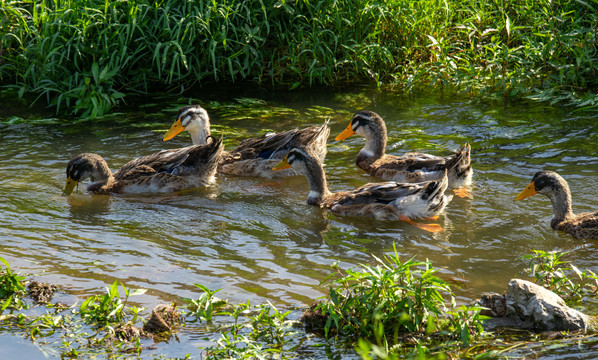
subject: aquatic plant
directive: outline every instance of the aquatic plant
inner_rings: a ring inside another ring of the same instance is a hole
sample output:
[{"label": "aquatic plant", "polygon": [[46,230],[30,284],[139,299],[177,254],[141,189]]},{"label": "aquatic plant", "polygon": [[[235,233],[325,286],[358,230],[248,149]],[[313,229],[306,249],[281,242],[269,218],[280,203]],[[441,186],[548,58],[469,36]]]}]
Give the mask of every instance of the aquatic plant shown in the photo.
[{"label": "aquatic plant", "polygon": [[528,260],[528,268],[524,270],[533,276],[537,284],[541,285],[559,295],[569,304],[576,303],[585,296],[595,296],[598,292],[598,278],[595,273],[588,269],[582,271],[574,265],[561,259],[569,252],[560,252],[556,251],[548,252],[540,250],[532,250],[533,254],[525,255],[519,259],[523,259]]},{"label": "aquatic plant", "polygon": [[357,270],[350,269],[343,272],[336,265],[334,268],[340,277],[331,281],[327,300],[314,307],[313,311],[320,314],[324,322],[323,329],[324,336],[328,339],[331,335],[350,340],[356,344],[356,349],[366,358],[371,354],[405,354],[422,351],[429,355],[435,341],[443,338],[444,347],[440,353],[448,351],[447,341],[458,339],[462,346],[468,346],[476,335],[483,333],[482,321],[488,317],[480,315],[481,307],[456,306],[454,296],[448,283],[434,275],[437,271],[429,262],[422,262],[411,259],[401,262],[395,244],[394,253],[385,255],[383,259],[375,257],[377,266],[363,265]]},{"label": "aquatic plant", "polygon": [[146,93],[155,89],[179,92],[211,82],[235,82],[243,80],[289,88],[319,84],[331,85],[364,82],[410,91],[418,87],[431,85],[443,88],[455,88],[465,93],[503,98],[522,97],[538,101],[561,102],[595,110],[598,102],[597,14],[595,1],[559,0],[504,2],[491,1],[387,0],[372,2],[345,0],[288,1],[268,0],[192,2],[164,1],[35,1],[1,0],[0,43],[0,80],[23,96],[31,95],[33,101],[43,100],[59,110],[64,109],[81,117],[100,116],[122,102],[126,93]]},{"label": "aquatic plant", "polygon": [[[297,346],[294,341],[298,332],[287,318],[291,311],[281,312],[270,302],[253,307],[248,302],[235,305],[226,314],[234,319],[234,323],[220,328],[220,338],[215,339],[215,345],[206,347],[206,360],[213,359],[233,358],[238,359],[269,359],[273,358],[280,359],[291,359],[297,356],[296,350]],[[245,321],[239,321],[242,316]]]},{"label": "aquatic plant", "polygon": [[[330,281],[330,293],[320,305],[322,325],[327,327],[328,340],[335,338],[336,343],[314,344],[309,345],[325,348],[329,356],[348,339],[350,344],[363,359],[423,359],[520,357],[531,352],[535,354],[550,354],[554,347],[592,345],[598,341],[595,334],[564,334],[548,339],[541,334],[530,334],[526,337],[519,333],[512,336],[504,332],[491,336],[482,332],[481,323],[485,318],[479,315],[480,307],[455,306],[453,293],[446,282],[434,275],[438,271],[428,263],[411,260],[400,262],[395,247],[394,252],[376,260],[377,266],[365,265],[343,272],[335,265],[333,273],[341,276]],[[82,305],[43,304],[50,312],[35,316],[20,314],[0,315],[0,326],[21,333],[33,341],[43,338],[43,346],[57,348],[62,358],[87,357],[129,358],[133,353],[139,355],[147,349],[132,325],[141,309],[126,306],[129,296],[141,294],[144,290],[131,290],[121,285],[124,295],[122,300],[116,282],[107,287],[105,295],[92,295],[84,300]],[[281,311],[269,302],[253,306],[250,302],[231,304],[214,296],[218,291],[196,283],[202,292],[197,299],[185,299],[188,304],[185,315],[207,325],[205,329],[214,345],[204,347],[203,359],[287,359],[296,358],[305,353],[308,335],[299,328],[297,322],[289,319],[291,311]],[[565,253],[551,253],[535,250],[534,254],[525,256],[538,278],[545,283],[560,283],[559,278],[569,273],[580,274],[580,279],[589,280],[580,291],[588,295],[595,295],[595,277],[592,272],[582,271],[561,260]],[[24,277],[14,274],[6,260],[0,258],[5,267],[0,272],[0,283],[5,291],[2,300],[22,294]],[[187,320],[187,328],[194,320]],[[169,358],[161,355],[153,358]]]},{"label": "aquatic plant", "polygon": [[199,321],[211,322],[215,315],[220,314],[227,304],[227,301],[218,298],[213,296],[222,289],[219,289],[212,291],[204,285],[198,284],[193,284],[204,292],[201,295],[198,299],[185,299],[188,303],[187,308],[190,310],[190,314],[194,316]]},{"label": "aquatic plant", "polygon": [[4,265],[4,269],[0,269],[0,301],[2,301],[0,305],[0,313],[1,313],[8,308],[15,309],[23,309],[23,303],[21,298],[24,294],[25,288],[23,284],[25,277],[16,274],[12,271],[9,263],[4,258],[0,257],[0,262]]},{"label": "aquatic plant", "polygon": [[120,323],[127,319],[129,316],[125,309],[131,310],[132,314],[131,323],[137,320],[138,313],[141,309],[134,306],[127,308],[126,306],[129,296],[145,294],[146,289],[137,289],[132,292],[121,284],[125,297],[124,301],[120,298],[117,280],[110,287],[106,287],[106,292],[103,296],[97,295],[93,295],[87,298],[79,307],[79,315],[85,320],[90,323],[96,323],[102,325],[106,325],[110,323]]}]

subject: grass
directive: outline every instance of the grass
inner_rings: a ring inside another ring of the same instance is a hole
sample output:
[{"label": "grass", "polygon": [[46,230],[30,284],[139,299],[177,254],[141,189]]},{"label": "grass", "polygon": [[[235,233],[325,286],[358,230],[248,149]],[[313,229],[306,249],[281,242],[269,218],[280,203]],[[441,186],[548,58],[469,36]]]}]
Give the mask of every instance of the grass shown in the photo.
[{"label": "grass", "polygon": [[390,358],[394,356],[407,357],[417,357],[419,353],[426,358],[442,358],[449,357],[462,347],[468,347],[484,333],[482,321],[488,317],[480,315],[481,307],[475,306],[456,306],[453,292],[447,282],[434,275],[438,271],[428,262],[420,262],[412,259],[401,262],[395,246],[393,254],[386,255],[384,259],[375,258],[377,265],[373,266],[363,264],[356,270],[351,269],[344,273],[335,268],[340,276],[331,282],[328,299],[320,303],[313,309],[325,319],[323,330],[325,338],[333,336],[342,339],[349,340],[364,359],[375,357]]},{"label": "grass", "polygon": [[[281,311],[269,302],[257,305],[247,303],[233,304],[215,297],[219,291],[196,284],[201,293],[197,299],[181,299],[187,305],[179,312],[174,305],[171,310],[175,322],[168,333],[153,334],[161,341],[169,341],[179,330],[181,320],[187,329],[206,334],[204,341],[211,344],[201,348],[203,359],[291,359],[314,353],[314,349],[321,348],[327,357],[338,358],[336,352],[351,349],[363,359],[395,359],[500,358],[550,355],[564,346],[593,346],[598,340],[595,333],[551,335],[551,339],[544,338],[545,334],[524,334],[520,331],[489,333],[484,332],[479,307],[456,306],[454,293],[446,282],[434,274],[438,271],[427,262],[411,260],[401,262],[396,250],[381,259],[375,258],[375,266],[364,264],[355,269],[343,271],[333,264],[334,271],[328,279],[329,293],[318,305],[305,312],[302,319],[304,324],[320,322],[321,338],[310,336],[298,322],[290,319],[292,310]],[[21,334],[43,348],[59,353],[62,358],[129,358],[134,354],[141,356],[150,346],[135,324],[144,321],[141,313],[145,310],[126,305],[130,296],[143,294],[145,290],[132,291],[120,284],[124,295],[122,299],[117,282],[107,287],[105,295],[92,295],[83,299],[80,306],[45,302],[46,314],[30,309],[41,306],[27,299],[25,291],[25,277],[14,273],[7,262],[0,257],[0,301],[3,305],[0,314],[0,328]],[[582,271],[562,260],[565,253],[550,253],[537,250],[523,258],[530,260],[528,269],[539,283],[563,295],[569,303],[578,301],[580,296],[595,297],[596,277],[590,270]],[[169,358],[167,353],[157,358]]]},{"label": "grass", "polygon": [[265,0],[192,2],[163,1],[1,0],[0,15],[0,79],[4,85],[26,96],[82,117],[101,117],[123,101],[128,93],[146,93],[157,89],[178,92],[218,82],[248,81],[288,88],[321,84],[331,86],[370,82],[381,88],[411,91],[423,86],[455,89],[464,93],[508,99],[525,97],[534,100],[575,105],[580,108],[597,110],[598,105],[597,0],[541,0],[537,1],[467,0],[386,0],[374,2],[366,0],[312,1]]},{"label": "grass", "polygon": [[584,297],[595,297],[598,292],[598,277],[595,273],[588,269],[582,271],[574,265],[563,260],[568,252],[548,252],[534,249],[533,254],[525,255],[521,258],[529,261],[526,271],[532,275],[536,283],[550,290],[563,298],[569,304],[579,304]]}]

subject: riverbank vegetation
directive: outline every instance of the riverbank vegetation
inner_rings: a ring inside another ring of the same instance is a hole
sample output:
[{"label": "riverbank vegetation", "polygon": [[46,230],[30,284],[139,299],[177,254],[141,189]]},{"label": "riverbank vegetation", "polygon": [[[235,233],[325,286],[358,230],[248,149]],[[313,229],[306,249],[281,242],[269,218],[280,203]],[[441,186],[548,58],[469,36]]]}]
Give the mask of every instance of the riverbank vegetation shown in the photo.
[{"label": "riverbank vegetation", "polygon": [[[363,359],[396,359],[496,358],[515,353],[523,355],[529,350],[535,355],[546,354],[564,347],[596,343],[598,339],[593,331],[582,334],[568,334],[564,332],[545,338],[545,334],[530,334],[499,332],[494,334],[485,332],[479,306],[456,305],[455,295],[447,282],[434,274],[438,271],[428,262],[419,262],[411,259],[401,263],[396,250],[382,259],[374,258],[374,266],[362,264],[357,268],[341,271],[335,263],[332,274],[324,282],[329,288],[328,295],[305,311],[299,321],[291,319],[293,311],[281,311],[269,302],[257,305],[246,303],[232,304],[215,296],[219,291],[196,284],[202,295],[195,299],[180,299],[185,306],[159,305],[153,310],[151,318],[143,319],[145,310],[130,303],[130,296],[143,294],[145,290],[132,290],[116,283],[107,287],[104,295],[92,295],[71,306],[51,301],[56,286],[30,281],[12,270],[9,263],[0,257],[0,332],[18,333],[36,343],[44,352],[64,358],[95,357],[125,358],[148,351],[154,341],[170,341],[183,328],[197,327],[207,335],[206,340],[212,344],[197,350],[206,359],[293,359],[322,348],[327,354],[352,352]],[[531,272],[537,281],[557,291],[561,289],[568,300],[580,300],[575,294],[596,295],[596,275],[590,271],[579,271],[574,265],[562,260],[565,253],[535,252],[524,257],[530,261],[526,272]],[[566,291],[559,284],[569,284]],[[189,353],[185,358],[197,358]],[[41,315],[40,306],[47,312]],[[40,292],[45,292],[45,297],[39,297]]]},{"label": "riverbank vegetation", "polygon": [[271,0],[178,2],[174,0],[104,1],[0,0],[0,78],[2,85],[30,101],[51,104],[55,109],[85,117],[101,116],[123,101],[127,95],[158,91],[183,92],[200,86],[247,81],[260,85],[289,89],[320,84],[331,86],[349,86],[360,83],[372,83],[384,90],[412,91],[429,86],[485,98],[513,99],[520,98],[564,104],[591,110],[598,110],[598,17],[596,0],[541,0],[537,1],[465,0],[452,1],[436,0],[331,1],[327,0],[303,1]]}]

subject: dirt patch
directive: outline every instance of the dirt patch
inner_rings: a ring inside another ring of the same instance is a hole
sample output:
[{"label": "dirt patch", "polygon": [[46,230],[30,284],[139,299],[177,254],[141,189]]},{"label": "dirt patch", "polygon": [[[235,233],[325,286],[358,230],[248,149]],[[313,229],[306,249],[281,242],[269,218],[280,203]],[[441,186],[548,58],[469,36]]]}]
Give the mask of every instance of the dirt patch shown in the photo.
[{"label": "dirt patch", "polygon": [[128,324],[118,326],[118,327],[114,329],[115,332],[114,337],[120,341],[133,342],[138,338],[145,335],[142,329],[138,327]]},{"label": "dirt patch", "polygon": [[48,303],[51,299],[53,295],[57,288],[57,286],[52,284],[46,283],[41,283],[37,281],[31,281],[28,286],[28,293],[31,298],[35,301],[39,303]]},{"label": "dirt patch", "polygon": [[324,328],[327,320],[327,316],[323,315],[320,309],[316,309],[319,303],[315,303],[308,308],[302,315],[299,320],[305,325],[305,331],[309,333],[322,334],[324,333]]},{"label": "dirt patch", "polygon": [[159,304],[153,309],[152,314],[150,318],[144,326],[143,331],[156,334],[171,331],[176,325],[180,323],[181,319],[181,315],[177,312],[175,306],[163,304]]}]

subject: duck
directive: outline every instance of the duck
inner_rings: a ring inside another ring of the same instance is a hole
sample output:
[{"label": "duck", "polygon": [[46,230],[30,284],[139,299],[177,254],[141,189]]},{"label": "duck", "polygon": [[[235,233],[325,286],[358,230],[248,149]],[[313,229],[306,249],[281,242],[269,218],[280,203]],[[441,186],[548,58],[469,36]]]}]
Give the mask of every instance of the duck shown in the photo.
[{"label": "duck", "polygon": [[523,200],[535,194],[541,194],[547,196],[552,201],[554,216],[551,222],[551,227],[555,230],[563,231],[578,239],[598,239],[598,212],[588,213],[574,214],[572,210],[572,196],[567,181],[561,177],[558,173],[546,170],[542,170],[535,173],[530,184],[516,196],[515,201]]},{"label": "duck", "polygon": [[440,179],[446,170],[449,181],[449,189],[453,189],[458,196],[463,197],[471,196],[471,192],[467,188],[472,182],[473,171],[471,165],[471,147],[467,142],[452,156],[438,156],[417,152],[410,152],[400,156],[390,155],[385,153],[387,142],[387,129],[384,121],[381,116],[372,111],[363,110],[355,113],[345,130],[335,137],[335,141],[341,141],[354,134],[362,135],[366,140],[365,145],[358,154],[356,160],[357,166],[371,175],[381,179],[402,182],[420,182]]},{"label": "duck", "polygon": [[371,217],[382,220],[400,220],[408,222],[422,229],[432,232],[439,232],[443,230],[438,224],[415,223],[411,218],[423,218],[436,220],[452,197],[445,194],[448,184],[448,178],[445,171],[444,176],[437,180],[417,183],[405,183],[395,182],[369,183],[352,190],[340,191],[331,194],[329,190],[324,169],[318,157],[307,149],[293,148],[273,169],[277,171],[291,167],[295,169],[306,177],[310,188],[306,204],[329,210],[335,214],[343,216],[358,216]]},{"label": "duck", "polygon": [[[218,173],[229,175],[267,177],[265,178],[296,176],[300,174],[291,168],[276,172],[271,169],[276,164],[294,147],[299,146],[311,149],[323,162],[327,152],[327,141],[330,131],[328,126],[329,120],[327,120],[321,125],[313,126],[302,129],[295,129],[277,133],[269,133],[257,138],[250,138],[243,141],[234,149],[223,153],[218,165]],[[209,117],[207,111],[199,105],[191,105],[180,108],[176,116],[176,120],[164,137],[162,141],[168,141],[184,130],[191,134],[192,144],[197,145],[203,144],[211,134]]]},{"label": "duck", "polygon": [[172,192],[194,188],[212,183],[217,169],[218,161],[223,150],[222,139],[217,140],[210,137],[207,144],[190,146],[184,148],[163,150],[150,155],[137,158],[128,162],[113,174],[104,158],[97,154],[91,153],[82,153],[70,160],[66,169],[67,180],[62,196],[70,195],[80,181],[90,179],[91,183],[87,187],[87,192],[94,194],[158,193]]}]

